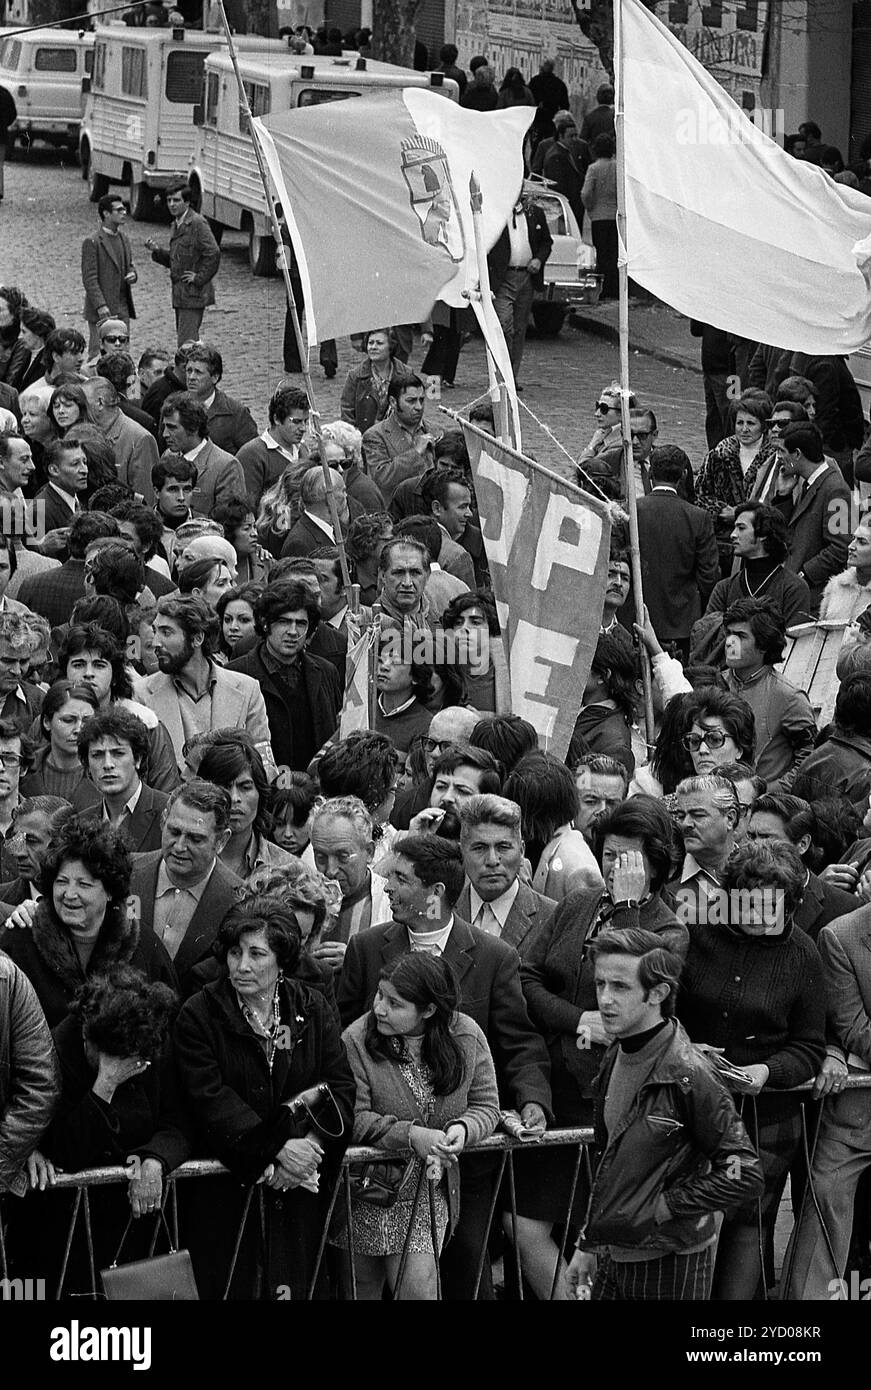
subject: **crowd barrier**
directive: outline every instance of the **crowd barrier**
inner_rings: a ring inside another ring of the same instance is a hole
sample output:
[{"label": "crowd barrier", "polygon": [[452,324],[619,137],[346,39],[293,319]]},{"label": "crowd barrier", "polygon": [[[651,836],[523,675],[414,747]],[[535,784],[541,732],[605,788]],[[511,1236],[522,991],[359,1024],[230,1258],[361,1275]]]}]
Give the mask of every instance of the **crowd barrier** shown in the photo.
[{"label": "crowd barrier", "polygon": [[[555,1295],[569,1237],[570,1215],[581,1180],[588,1191],[592,1175],[590,1153],[594,1132],[589,1128],[551,1129],[533,1143],[501,1133],[466,1149],[463,1155],[490,1154],[497,1156],[487,1222],[487,1235],[478,1253],[472,1297],[478,1296],[494,1224],[505,1214],[511,1237],[505,1260],[512,1260],[516,1277],[513,1297],[524,1299],[524,1273],[517,1229],[514,1164],[515,1152],[531,1153],[553,1147],[572,1148],[576,1151],[571,1185],[564,1218],[555,1228],[564,1232],[554,1267],[549,1298]],[[58,1299],[64,1296],[66,1276],[75,1239],[85,1243],[91,1298],[102,1298],[92,1239],[89,1194],[93,1188],[129,1182],[129,1173],[122,1166],[58,1173],[55,1190],[74,1189],[75,1196],[66,1236],[61,1269],[48,1272],[40,1298]],[[357,1298],[356,1260],[353,1255],[353,1221],[351,1201],[351,1171],[362,1164],[385,1160],[385,1150],[353,1146],[346,1151],[329,1197],[314,1270],[308,1288],[308,1299],[314,1298],[329,1247],[337,1238],[350,1249],[349,1276],[344,1283],[343,1298]],[[239,1184],[221,1163],[211,1160],[194,1160],[181,1165],[164,1183],[162,1210],[155,1221],[150,1249],[154,1252],[161,1229],[167,1226],[176,1249],[180,1243],[179,1202],[191,1180],[220,1177]],[[803,1159],[810,1174],[822,1112],[828,1098],[801,1107]],[[5,1297],[28,1296],[15,1288],[15,1271],[7,1266],[6,1244],[3,1238],[3,1209],[0,1201],[0,1275]],[[428,1202],[433,1229],[435,1224],[432,1184],[427,1183],[422,1169],[413,1202]],[[871,1075],[851,1075],[846,1082],[846,1089],[871,1089]],[[397,1284],[400,1291],[408,1257],[412,1222],[401,1255]],[[761,1211],[758,1206],[760,1257],[764,1265],[764,1240]],[[253,1192],[262,1215],[263,1187],[254,1187]],[[807,1183],[804,1201],[814,1197],[812,1179]],[[795,1090],[808,1097],[813,1083],[809,1082]],[[745,1097],[744,1106],[755,1107],[755,1097]],[[391,1151],[391,1161],[407,1156]],[[39,1201],[38,1193],[22,1200]],[[333,1221],[338,1212],[340,1219],[338,1231]],[[833,1280],[843,1272],[833,1268]],[[17,1202],[23,1199],[8,1197],[2,1200]]]}]

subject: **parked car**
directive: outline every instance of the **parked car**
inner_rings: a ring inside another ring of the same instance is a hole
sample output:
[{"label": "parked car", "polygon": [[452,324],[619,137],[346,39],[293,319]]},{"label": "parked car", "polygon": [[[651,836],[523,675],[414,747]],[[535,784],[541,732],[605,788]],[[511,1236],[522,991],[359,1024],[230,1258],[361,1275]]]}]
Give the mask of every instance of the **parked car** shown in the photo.
[{"label": "parked car", "polygon": [[91,72],[94,50],[94,35],[85,31],[47,28],[32,32],[4,31],[0,37],[0,83],[11,95],[16,105],[17,119],[11,129],[10,150],[15,140],[22,145],[38,138],[53,145],[77,149],[84,102],[81,82]]},{"label": "parked car", "polygon": [[551,254],[544,267],[544,289],[536,294],[532,310],[537,336],[547,337],[559,334],[567,314],[574,305],[597,303],[600,296],[603,278],[595,269],[595,252],[582,239],[580,229],[567,199],[546,180],[533,176],[524,181],[524,194],[529,197],[544,211],[553,242]]}]

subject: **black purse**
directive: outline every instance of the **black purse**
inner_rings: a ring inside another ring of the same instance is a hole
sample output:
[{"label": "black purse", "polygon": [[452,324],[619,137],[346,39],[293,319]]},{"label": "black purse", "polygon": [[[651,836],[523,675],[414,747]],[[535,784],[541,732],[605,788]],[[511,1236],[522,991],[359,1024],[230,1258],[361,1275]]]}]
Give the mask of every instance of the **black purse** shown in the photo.
[{"label": "black purse", "polygon": [[411,1181],[418,1161],[415,1157],[400,1161],[372,1161],[357,1165],[348,1172],[351,1200],[364,1202],[368,1205],[385,1209],[393,1207]]},{"label": "black purse", "polygon": [[[345,1123],[332,1091],[328,1083],[318,1083],[288,1100],[285,1104],[294,1120],[301,1128],[307,1121],[327,1138],[336,1140],[342,1137],[345,1131]],[[334,1116],[338,1123],[338,1129],[326,1127],[325,1120]]]},{"label": "black purse", "polygon": [[162,1207],[159,1215],[169,1240],[169,1252],[164,1255],[149,1257],[120,1266],[118,1262],[133,1219],[129,1218],[112,1264],[100,1272],[104,1295],[108,1301],[198,1301],[199,1297],[190,1255],[187,1250],[176,1250]]}]

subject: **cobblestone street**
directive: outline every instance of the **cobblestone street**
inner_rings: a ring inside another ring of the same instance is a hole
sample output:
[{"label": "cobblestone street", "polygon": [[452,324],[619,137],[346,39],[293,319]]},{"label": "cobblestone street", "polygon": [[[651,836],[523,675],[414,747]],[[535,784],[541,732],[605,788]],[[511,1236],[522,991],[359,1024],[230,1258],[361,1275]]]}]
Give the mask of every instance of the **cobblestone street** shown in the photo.
[{"label": "cobblestone street", "polygon": [[[68,157],[38,146],[6,165],[6,197],[0,208],[0,282],[19,285],[34,304],[50,309],[59,323],[83,328],[80,244],[98,220],[79,169]],[[246,241],[241,234],[226,232],[222,245],[223,259],[215,284],[217,303],[204,318],[203,335],[222,350],[225,367],[224,389],[249,405],[259,425],[266,425],[266,402],[273,387],[283,377],[281,352],[285,297],[280,279],[255,279],[249,272]],[[618,372],[617,346],[567,323],[557,340],[528,340],[523,370],[524,402],[576,456],[594,430],[593,407],[597,394]],[[704,415],[702,378],[697,372],[665,364],[638,351],[631,355],[630,381],[640,400],[656,410],[661,441],[681,444],[698,468],[704,453]],[[133,326],[132,347],[134,358],[149,345],[175,345],[168,272],[153,262],[143,243],[148,236],[168,237],[168,227],[128,220],[127,226],[140,278],[134,292],[138,316]],[[460,360],[456,389],[446,394],[445,404],[456,410],[487,388],[484,346],[478,337],[467,345]],[[348,340],[339,343],[339,373],[327,383],[316,364],[313,373],[318,406],[324,422],[338,416],[339,396],[347,367],[359,358]],[[568,466],[565,456],[528,418],[524,420],[524,448],[559,472]],[[336,269],[352,283],[354,267]],[[436,408],[427,409],[433,424],[439,422]],[[412,365],[423,358],[418,344]]]}]

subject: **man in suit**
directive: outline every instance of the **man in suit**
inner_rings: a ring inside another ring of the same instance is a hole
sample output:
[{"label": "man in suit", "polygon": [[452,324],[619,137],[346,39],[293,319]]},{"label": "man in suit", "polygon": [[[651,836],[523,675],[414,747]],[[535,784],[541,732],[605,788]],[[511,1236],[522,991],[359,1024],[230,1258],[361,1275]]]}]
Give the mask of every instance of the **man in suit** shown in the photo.
[{"label": "man in suit", "polygon": [[708,512],[681,500],[677,491],[683,472],[683,460],[666,448],[656,454],[650,464],[652,491],[637,501],[638,528],[644,597],[656,635],[663,646],[672,645],[684,663],[688,659],[690,631],[700,617],[720,575],[719,554],[711,517]]},{"label": "man in suit", "polygon": [[143,928],[152,928],[171,957],[183,992],[190,992],[190,971],[207,956],[226,914],[235,906],[242,881],[217,859],[229,839],[231,800],[228,790],[195,778],[172,793],[165,809],[160,850],[134,856],[130,892],[133,907]]},{"label": "man in suit", "polygon": [[474,926],[514,947],[523,960],[525,947],[535,930],[546,926],[557,907],[556,901],[534,891],[518,878],[526,849],[521,834],[521,812],[516,803],[497,795],[475,795],[460,803],[458,811],[461,826],[460,845],[466,881],[456,904],[457,913]]},{"label": "man in suit", "polygon": [[812,614],[818,613],[823,590],[828,579],[846,568],[848,547],[851,534],[851,492],[839,468],[826,460],[822,435],[813,423],[788,424],[781,432],[782,459],[780,472],[782,478],[794,477],[802,483],[788,520],[788,553],[785,565],[809,585]]},{"label": "man in suit", "polygon": [[47,573],[41,571],[24,579],[17,591],[18,600],[33,611],[45,617],[53,628],[66,623],[76,602],[84,596],[85,554],[89,545],[96,539],[104,537],[116,537],[120,534],[117,522],[104,512],[78,512],[71,522],[68,539],[69,559]]},{"label": "man in suit", "polygon": [[99,350],[99,325],[108,318],[120,319],[129,327],[129,319],[135,316],[131,287],[138,278],[129,241],[122,228],[128,211],[119,193],[110,193],[99,199],[97,209],[100,219],[100,229],[83,240],[81,251],[81,275],[85,291],[84,316],[89,326],[88,358],[96,357]]},{"label": "man in suit", "polygon": [[[206,408],[209,436],[214,444],[234,456],[245,443],[258,437],[257,427],[247,407],[218,388],[223,374],[223,363],[220,351],[209,345],[201,343],[194,345],[187,354],[185,365],[186,390]],[[245,495],[244,486],[241,495]]]},{"label": "man in suit", "polygon": [[196,477],[189,506],[196,515],[210,516],[218,505],[231,500],[245,498],[244,475],[239,461],[210,439],[207,412],[203,404],[187,391],[171,394],[165,401],[161,413],[161,429],[170,451],[183,457],[196,467]]},{"label": "man in suit", "polygon": [[528,322],[535,292],[544,288],[544,266],[552,251],[552,239],[544,211],[532,201],[520,197],[510,215],[508,222],[488,257],[491,287],[494,294],[494,306],[508,346],[515,379],[519,378]]},{"label": "man in suit", "polygon": [[80,758],[91,780],[103,799],[86,813],[110,822],[123,831],[132,852],[145,854],[161,848],[161,816],[170,797],[145,785],[141,779],[142,768],[147,765],[149,747],[147,730],[141,720],[117,704],[88,719],[82,728],[78,743]]},{"label": "man in suit", "polygon": [[36,513],[41,529],[45,533],[61,528],[69,527],[74,517],[81,509],[81,500],[88,486],[88,465],[83,446],[76,440],[57,439],[46,445],[44,459],[49,482],[35,494]]},{"label": "man in suit", "polygon": [[191,208],[192,192],[188,185],[180,181],[166,189],[166,207],[173,219],[173,227],[168,248],[159,247],[152,237],[145,240],[145,245],[151,252],[154,261],[169,268],[172,287],[172,304],[175,311],[178,345],[199,339],[204,309],[215,302],[213,282],[220,264],[221,252],[205,218]]},{"label": "man in suit", "polygon": [[363,433],[363,449],[368,471],[383,497],[385,506],[389,508],[394,492],[399,484],[409,478],[417,479],[433,464],[435,437],[424,425],[425,385],[418,375],[407,377],[393,376],[387,390],[389,402],[388,415]]},{"label": "man in suit", "polygon": [[100,328],[101,357],[96,364],[96,374],[111,382],[118,394],[119,406],[125,416],[140,425],[157,438],[158,426],[151,416],[129,398],[132,391],[138,396],[139,384],[137,369],[125,345],[129,345],[129,338],[120,331],[122,326],[118,321],[108,320]]},{"label": "man in suit", "polygon": [[38,886],[42,861],[53,834],[54,820],[57,813],[64,810],[72,811],[71,803],[60,797],[44,795],[23,798],[15,808],[13,814],[13,832],[4,848],[16,871],[16,877],[0,883],[0,902],[13,907],[27,900],[35,900],[42,896]]},{"label": "man in suit", "polygon": [[[664,453],[681,460],[682,472],[676,487],[678,497],[691,504],[695,504],[695,481],[691,461],[684,451],[675,445],[658,444],[658,426],[655,414],[651,409],[633,409],[630,413],[630,429],[634,471],[635,491],[637,498],[649,494],[652,488],[651,466],[655,456]],[[596,461],[608,468],[614,478],[622,480],[623,460],[622,447],[606,449]]]},{"label": "man in suit", "polygon": [[[516,1108],[525,1126],[542,1133],[552,1113],[548,1061],[544,1041],[531,1026],[521,990],[518,952],[497,937],[467,924],[454,911],[464,881],[459,846],[435,835],[407,835],[396,842],[386,887],[392,905],[393,921],[353,936],[348,945],[337,991],[342,1022],[346,1026],[370,1009],[383,970],[408,951],[427,950],[443,954],[453,967],[459,985],[459,1005],[485,1032],[493,1054],[502,1105]],[[465,1300],[473,1296],[476,1270],[486,1238],[490,1200],[495,1174],[493,1160],[487,1155],[470,1155],[461,1161],[463,1202],[459,1224],[442,1260],[445,1297]],[[480,1296],[491,1296],[486,1261]]]},{"label": "man in suit", "polygon": [[422,481],[421,490],[424,514],[431,515],[438,524],[443,540],[437,558],[440,569],[458,579],[470,590],[475,587],[475,568],[470,554],[460,542],[472,517],[472,492],[465,475],[458,469],[436,467],[428,472]]},{"label": "man in suit", "polygon": [[319,623],[319,600],[305,582],[292,579],[269,585],[254,605],[255,626],[261,639],[255,649],[230,663],[227,674],[242,673],[260,686],[276,764],[295,770],[305,770],[312,758],[336,730],[343,692],[334,665],[308,652],[305,645],[309,631]]},{"label": "man in suit", "polygon": [[156,441],[151,432],[124,415],[120,408],[118,393],[112,383],[100,376],[86,381],[81,385],[87,398],[90,420],[105,436],[113,450],[119,480],[143,498],[149,506],[155,503],[150,471],[159,458]]},{"label": "man in suit", "polygon": [[[281,551],[281,558],[305,557],[326,544],[334,545],[336,540],[323,470],[320,466],[308,468],[302,478],[300,488],[301,515],[288,534]],[[347,527],[349,514],[347,493],[344,478],[335,468],[329,468],[329,474],[339,520],[343,528]]]},{"label": "man in suit", "polygon": [[349,940],[358,933],[391,920],[392,910],[383,875],[373,872],[371,865],[375,849],[372,818],[361,800],[355,796],[333,796],[324,801],[315,809],[311,823],[311,850],[315,865],[319,872],[339,885],[343,894],[340,910],[335,921],[312,952],[315,957],[336,971],[341,969]]},{"label": "man in suit", "polygon": [[542,163],[541,172],[568,201],[575,216],[579,229],[583,229],[584,208],[581,198],[581,192],[590,158],[588,144],[578,138],[578,132],[575,120],[569,110],[558,112],[554,120],[555,141],[547,152]]},{"label": "man in suit", "polygon": [[168,596],[159,599],[155,625],[155,654],[160,670],[142,682],[148,705],[168,732],[180,770],[185,768],[184,745],[193,735],[217,728],[246,727],[268,767],[274,766],[264,697],[255,681],[235,670],[225,670],[212,661],[217,623],[206,603],[199,596]]}]

